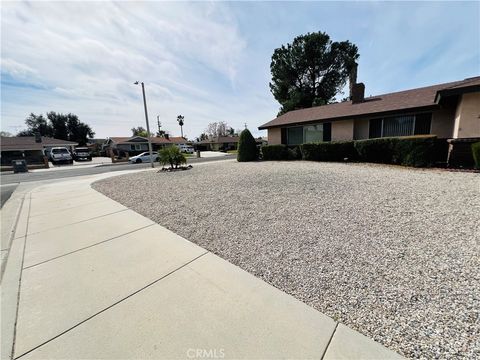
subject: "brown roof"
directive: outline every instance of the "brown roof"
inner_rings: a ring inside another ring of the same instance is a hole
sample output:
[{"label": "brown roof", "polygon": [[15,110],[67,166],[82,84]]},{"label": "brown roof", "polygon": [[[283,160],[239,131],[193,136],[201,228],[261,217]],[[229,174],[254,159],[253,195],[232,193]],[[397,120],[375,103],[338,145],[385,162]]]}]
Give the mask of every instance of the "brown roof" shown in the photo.
[{"label": "brown roof", "polygon": [[182,137],[169,137],[170,142],[177,144],[180,144],[188,142],[188,140],[186,138]]},{"label": "brown roof", "polygon": [[59,139],[47,137],[42,137],[42,143],[35,143],[35,136],[26,136],[24,137],[1,137],[0,147],[1,151],[26,150],[42,150],[44,146],[73,146],[78,145],[78,143]]},{"label": "brown roof", "polygon": [[[141,138],[145,140],[144,142],[148,142],[147,138],[142,137],[138,136],[133,136],[129,137],[110,137],[109,139],[118,144],[132,144],[139,143],[138,141],[136,142],[132,141],[132,139],[137,138]],[[156,144],[171,143],[170,141],[164,138],[160,137],[150,137],[152,143]]]},{"label": "brown roof", "polygon": [[454,88],[458,89],[480,85],[480,77],[475,77],[464,80],[431,86],[409,90],[369,97],[365,98],[364,102],[353,104],[349,101],[290,111],[260,126],[259,130],[289,124],[306,123],[321,120],[335,120],[398,111],[402,111],[414,109],[434,107],[438,106],[436,102],[436,96],[438,91]]}]

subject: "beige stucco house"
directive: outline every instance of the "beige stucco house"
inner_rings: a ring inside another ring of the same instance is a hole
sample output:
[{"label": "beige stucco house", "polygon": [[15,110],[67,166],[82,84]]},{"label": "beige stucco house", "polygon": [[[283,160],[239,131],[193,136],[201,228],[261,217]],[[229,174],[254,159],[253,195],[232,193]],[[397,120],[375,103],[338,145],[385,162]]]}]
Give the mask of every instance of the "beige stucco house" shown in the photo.
[{"label": "beige stucco house", "polygon": [[303,143],[321,141],[355,140],[384,137],[433,134],[442,139],[457,139],[453,142],[460,141],[470,142],[480,138],[480,77],[473,77],[459,81],[364,98],[365,85],[355,83],[351,86],[350,101],[336,103],[288,112],[260,126],[260,130],[264,129],[268,130],[268,144],[276,144],[297,145]]}]

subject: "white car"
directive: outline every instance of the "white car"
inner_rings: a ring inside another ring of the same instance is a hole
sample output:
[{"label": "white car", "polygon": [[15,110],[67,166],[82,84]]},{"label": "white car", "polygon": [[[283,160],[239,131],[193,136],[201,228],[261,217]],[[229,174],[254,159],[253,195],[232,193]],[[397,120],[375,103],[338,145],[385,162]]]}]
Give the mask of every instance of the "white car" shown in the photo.
[{"label": "white car", "polygon": [[[142,163],[144,162],[149,163],[150,161],[150,157],[149,152],[144,152],[140,154],[129,158],[129,162],[132,163]],[[152,155],[153,161],[158,161],[158,153],[156,152],[152,152]]]},{"label": "white car", "polygon": [[49,156],[50,160],[54,165],[58,163],[66,163],[73,164],[73,159],[72,155],[68,150],[67,148],[63,147],[55,147],[50,149]]},{"label": "white car", "polygon": [[184,144],[179,144],[181,145],[178,145],[180,151],[183,153],[193,154],[194,152],[194,148],[192,146]]}]

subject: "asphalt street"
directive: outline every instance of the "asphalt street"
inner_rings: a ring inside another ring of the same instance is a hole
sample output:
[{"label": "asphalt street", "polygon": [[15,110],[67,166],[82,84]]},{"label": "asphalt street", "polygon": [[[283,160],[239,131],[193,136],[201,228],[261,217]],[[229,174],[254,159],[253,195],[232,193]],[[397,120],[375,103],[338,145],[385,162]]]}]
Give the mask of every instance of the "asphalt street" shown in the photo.
[{"label": "asphalt street", "polygon": [[[17,186],[21,183],[38,181],[53,180],[63,178],[104,173],[109,172],[132,170],[136,170],[150,167],[150,163],[142,163],[138,164],[126,164],[104,165],[96,167],[73,167],[66,169],[51,171],[44,171],[13,174],[15,173],[1,173],[1,207],[6,202]],[[191,164],[231,159],[235,158],[235,155],[226,155],[228,156],[204,158],[191,158],[187,159],[187,164]],[[154,165],[159,168],[162,167],[157,163]]]}]

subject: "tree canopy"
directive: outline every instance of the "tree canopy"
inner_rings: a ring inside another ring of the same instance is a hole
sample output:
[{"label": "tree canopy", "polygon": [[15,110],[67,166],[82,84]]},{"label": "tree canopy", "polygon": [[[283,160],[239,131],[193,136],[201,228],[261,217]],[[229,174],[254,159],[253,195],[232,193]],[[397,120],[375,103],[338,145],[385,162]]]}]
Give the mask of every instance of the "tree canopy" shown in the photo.
[{"label": "tree canopy", "polygon": [[131,129],[133,137],[134,136],[148,137],[148,133],[146,129],[140,126],[139,127],[133,128]]},{"label": "tree canopy", "polygon": [[279,115],[292,110],[327,104],[331,102],[340,91],[346,83],[351,70],[359,56],[357,46],[348,41],[335,42],[330,39],[329,35],[323,32],[316,32],[296,37],[291,44],[284,45],[274,50],[270,67],[272,76],[270,87],[271,91],[275,98],[281,105]]},{"label": "tree canopy", "polygon": [[85,145],[90,137],[91,139],[96,134],[90,127],[90,126],[80,121],[77,115],[71,113],[67,114],[62,114],[51,111],[46,114],[46,119],[42,114],[38,115],[31,113],[25,121],[27,129],[18,133],[17,136],[32,136],[39,132],[41,136],[47,136],[68,141],[76,142],[80,145]]}]

